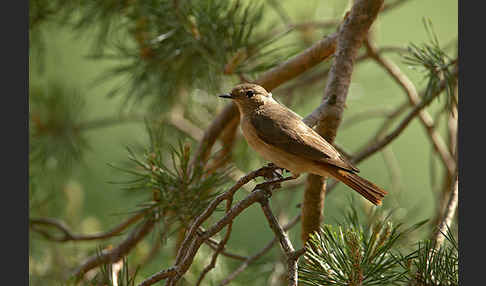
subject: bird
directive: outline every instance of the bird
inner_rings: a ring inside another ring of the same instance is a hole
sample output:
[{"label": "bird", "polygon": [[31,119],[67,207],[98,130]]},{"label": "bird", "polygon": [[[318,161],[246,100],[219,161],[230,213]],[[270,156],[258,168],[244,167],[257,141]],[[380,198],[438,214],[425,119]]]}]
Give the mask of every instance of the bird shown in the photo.
[{"label": "bird", "polygon": [[240,114],[240,126],[243,134],[249,146],[253,148],[261,157],[279,167],[290,171],[293,178],[297,178],[302,173],[309,173],[325,177],[331,177],[347,185],[375,205],[381,205],[382,200],[387,193],[385,190],[357,174],[361,171],[356,167],[331,144],[322,137],[313,129],[304,123],[301,116],[275,100],[272,94],[259,85],[251,83],[242,83],[234,87],[231,92],[219,95],[219,97],[232,100],[236,105]]}]

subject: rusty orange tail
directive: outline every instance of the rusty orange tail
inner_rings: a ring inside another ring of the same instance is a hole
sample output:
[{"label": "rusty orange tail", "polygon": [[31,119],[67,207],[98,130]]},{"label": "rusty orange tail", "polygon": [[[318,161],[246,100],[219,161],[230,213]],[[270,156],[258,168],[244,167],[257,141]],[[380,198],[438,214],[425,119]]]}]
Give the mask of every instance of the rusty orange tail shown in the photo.
[{"label": "rusty orange tail", "polygon": [[338,180],[342,182],[360,194],[365,198],[372,203],[376,205],[381,205],[381,201],[387,193],[386,191],[369,181],[361,177],[354,173],[337,168],[332,168],[332,170],[328,170],[330,174],[334,176]]}]

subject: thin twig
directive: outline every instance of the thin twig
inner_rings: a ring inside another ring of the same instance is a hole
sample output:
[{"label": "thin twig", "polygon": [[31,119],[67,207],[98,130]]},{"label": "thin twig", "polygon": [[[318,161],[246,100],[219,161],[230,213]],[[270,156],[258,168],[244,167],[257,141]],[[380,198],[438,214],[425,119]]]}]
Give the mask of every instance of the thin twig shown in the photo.
[{"label": "thin twig", "polygon": [[[244,261],[248,259],[247,257],[227,251],[223,248],[223,250],[219,253],[222,255],[226,257],[241,261]],[[216,251],[220,242],[216,241],[215,239],[209,238],[209,239],[205,241],[205,244],[209,246],[212,250]],[[201,234],[202,234],[202,232],[198,233]]]},{"label": "thin twig", "polygon": [[195,256],[201,245],[208,239],[220,231],[229,224],[243,211],[255,203],[259,202],[265,195],[263,189],[271,190],[276,187],[283,181],[289,180],[289,178],[285,178],[257,185],[252,193],[232,207],[224,216],[203,233],[197,232],[201,226],[211,215],[222,201],[232,198],[235,192],[251,180],[259,176],[270,177],[269,174],[274,172],[276,167],[265,166],[248,174],[240,179],[232,188],[213,199],[206,209],[197,217],[196,217],[187,231],[184,239],[178,251],[174,267],[175,271],[168,275],[168,270],[164,270],[154,274],[149,278],[143,281],[139,286],[145,286],[150,285],[168,277],[167,285],[175,285],[178,281],[187,271],[192,263]]},{"label": "thin twig", "polygon": [[[94,234],[75,234],[63,221],[53,218],[33,218],[29,220],[29,225],[31,229],[38,232],[43,235],[46,239],[59,242],[76,241],[86,241],[110,238],[119,234],[131,225],[139,220],[145,216],[146,212],[140,212],[130,217],[112,229],[108,231],[100,233]],[[45,226],[53,227],[57,229],[63,233],[63,236],[59,237],[52,234],[38,227]]]},{"label": "thin twig", "polygon": [[[228,284],[232,281],[242,272],[255,261],[271,250],[277,241],[277,237],[274,237],[271,241],[266,244],[261,250],[257,252],[253,255],[248,257],[240,266],[221,282],[220,286],[223,286]],[[297,224],[300,220],[302,214],[297,214],[288,224],[283,227],[284,230],[287,231]]]},{"label": "thin twig", "polygon": [[260,200],[260,204],[264,214],[268,222],[270,227],[278,239],[283,250],[287,260],[288,286],[297,286],[297,258],[299,257],[294,254],[295,251],[291,242],[281,225],[279,223],[269,206],[268,198],[265,197]]},{"label": "thin twig", "polygon": [[[434,95],[433,93],[429,98],[424,99],[421,103],[413,108],[402,120],[395,129],[377,141],[373,138],[359,151],[349,158],[352,163],[357,165],[358,164],[369,157],[388,145],[402,133],[411,122],[418,114],[425,107],[438,96],[442,93],[446,86],[446,82],[444,80],[439,84],[439,88]],[[327,192],[331,191],[339,182],[334,180],[327,188]],[[458,70],[457,68],[453,71],[453,75],[457,78],[458,74]]]},{"label": "thin twig", "polygon": [[[385,69],[388,73],[399,85],[405,92],[410,102],[414,106],[420,105],[420,98],[413,84],[404,73],[403,74],[398,66],[397,66],[390,60],[377,53],[377,49],[371,41],[367,40],[365,43],[367,50],[370,55],[381,67]],[[435,129],[434,121],[428,112],[422,109],[418,114],[421,122],[425,129],[431,141],[435,151],[438,153],[439,157],[450,174],[453,174],[455,167],[455,162],[440,135]]]},{"label": "thin twig", "polygon": [[[419,104],[415,106],[401,122],[396,129],[391,132],[381,140],[377,142],[372,144],[365,148],[360,152],[353,157],[352,162],[356,163],[364,159],[373,154],[387,145],[401,134],[413,119],[419,115],[420,111],[424,108],[438,96],[439,96],[444,89],[447,83],[445,81],[441,81],[439,90],[427,98],[424,98]],[[457,78],[458,71],[457,69],[453,73]]]},{"label": "thin twig", "polygon": [[[232,228],[232,222],[230,222],[227,227],[227,229],[224,238],[219,242],[215,251],[213,254],[209,265],[205,267],[200,275],[196,284],[196,285],[200,285],[206,274],[215,267],[218,256],[223,250],[230,236]],[[232,198],[231,198],[227,200],[226,213],[230,210],[232,202]]]},{"label": "thin twig", "polygon": [[103,264],[112,263],[119,261],[121,259],[147,235],[153,228],[155,224],[156,220],[152,218],[148,218],[141,226],[136,228],[117,246],[111,249],[107,250],[103,250],[100,254],[96,254],[88,258],[77,268],[75,270],[73,274],[77,279],[81,279],[84,274],[88,271]]}]

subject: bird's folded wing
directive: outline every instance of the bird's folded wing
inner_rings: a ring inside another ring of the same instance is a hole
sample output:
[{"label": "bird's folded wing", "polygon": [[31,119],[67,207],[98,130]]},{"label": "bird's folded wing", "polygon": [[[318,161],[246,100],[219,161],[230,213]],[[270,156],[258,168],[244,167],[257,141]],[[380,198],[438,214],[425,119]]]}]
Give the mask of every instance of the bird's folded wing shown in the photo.
[{"label": "bird's folded wing", "polygon": [[315,161],[324,162],[349,171],[356,172],[360,170],[355,167],[345,158],[329,143],[312,129],[302,122],[301,117],[295,113],[285,108],[277,110],[273,110],[273,112],[261,112],[254,114],[250,120],[259,138],[266,143],[290,153]]}]

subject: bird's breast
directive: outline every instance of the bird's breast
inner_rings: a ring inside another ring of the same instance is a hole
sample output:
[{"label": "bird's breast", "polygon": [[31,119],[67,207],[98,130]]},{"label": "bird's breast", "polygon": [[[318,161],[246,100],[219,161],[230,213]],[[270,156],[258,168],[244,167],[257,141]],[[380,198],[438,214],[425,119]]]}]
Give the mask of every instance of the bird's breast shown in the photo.
[{"label": "bird's breast", "polygon": [[288,169],[294,174],[298,174],[306,172],[310,172],[314,167],[315,163],[302,157],[298,156],[292,154],[265,142],[259,138],[255,129],[252,125],[250,120],[244,117],[241,120],[241,126],[242,132],[248,144],[261,156],[266,160],[267,160],[282,168]]}]

